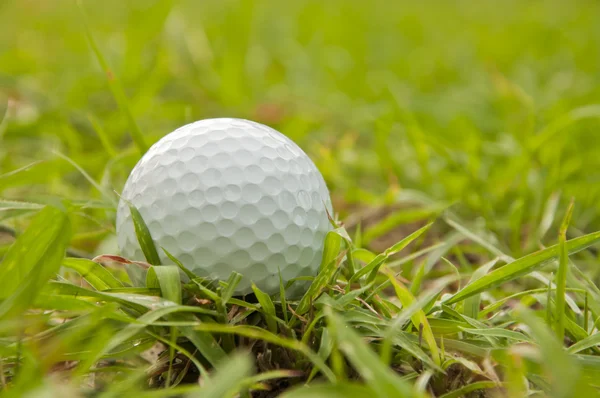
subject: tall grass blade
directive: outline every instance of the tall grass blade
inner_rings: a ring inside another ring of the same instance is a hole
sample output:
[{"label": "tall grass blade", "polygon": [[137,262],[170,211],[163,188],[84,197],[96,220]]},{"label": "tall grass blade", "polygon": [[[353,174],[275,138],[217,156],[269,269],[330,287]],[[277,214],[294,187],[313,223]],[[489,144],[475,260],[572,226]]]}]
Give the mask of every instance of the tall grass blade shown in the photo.
[{"label": "tall grass blade", "polygon": [[57,208],[48,206],[38,213],[24,233],[17,238],[10,248],[0,265],[0,318],[17,315],[26,310],[34,301],[36,297],[49,279],[55,276],[65,255],[71,236],[71,224],[66,212]]},{"label": "tall grass blade", "polygon": [[[523,257],[497,269],[475,281],[467,285],[460,291],[445,300],[446,305],[459,302],[471,296],[522,276],[532,272],[537,268],[555,259],[559,256],[559,245],[555,245]],[[566,247],[568,254],[573,254],[589,247],[600,241],[600,232],[596,232],[573,239],[566,242]]]},{"label": "tall grass blade", "polygon": [[566,233],[573,213],[574,201],[572,200],[568,208],[560,229],[559,236],[559,263],[558,270],[556,274],[556,284],[555,329],[559,341],[563,341],[565,328],[566,306],[566,294],[567,276],[569,260],[566,244]]},{"label": "tall grass blade", "polygon": [[116,278],[110,271],[101,265],[91,260],[79,258],[65,258],[62,263],[63,266],[74,270],[80,274],[88,283],[97,290],[107,290],[105,289],[124,287],[123,283]]},{"label": "tall grass blade", "polygon": [[132,218],[137,239],[148,263],[155,265],[160,265],[161,263],[158,253],[150,232],[138,209],[132,204],[128,203]]},{"label": "tall grass blade", "polygon": [[252,289],[260,304],[266,320],[269,331],[273,333],[277,333],[277,323],[275,320],[276,315],[275,308],[274,304],[269,295],[265,293],[261,290],[252,282]]},{"label": "tall grass blade", "polygon": [[94,38],[83,7],[81,0],[78,0],[77,3],[88,42],[94,53],[99,63],[106,75],[109,87],[116,102],[126,118],[129,125],[131,135],[138,149],[142,154],[146,152],[148,148],[142,133],[134,118],[126,95],[121,83],[108,64]]},{"label": "tall grass blade", "polygon": [[[441,363],[441,359],[439,349],[435,340],[435,337],[423,309],[418,309],[411,317],[413,324],[417,330],[422,330],[422,335],[430,349],[432,358],[435,364],[439,366]],[[393,286],[397,296],[405,309],[412,306],[416,301],[414,297],[406,287],[400,282],[396,278],[392,273],[388,271],[387,275]]]}]

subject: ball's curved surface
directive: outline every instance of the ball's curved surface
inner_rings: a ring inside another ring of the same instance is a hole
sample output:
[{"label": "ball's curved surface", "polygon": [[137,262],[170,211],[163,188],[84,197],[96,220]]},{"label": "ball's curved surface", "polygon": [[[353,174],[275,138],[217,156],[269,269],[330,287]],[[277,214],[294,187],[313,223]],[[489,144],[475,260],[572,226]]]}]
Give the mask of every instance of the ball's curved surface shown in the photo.
[{"label": "ball's curved surface", "polygon": [[[251,281],[268,294],[279,293],[279,269],[284,283],[295,277],[316,275],[322,258],[324,237],[331,227],[326,213],[332,211],[329,193],[321,174],[307,155],[292,141],[280,133],[264,125],[247,120],[222,118],[202,120],[179,128],[153,145],[134,168],[124,187],[117,214],[117,236],[122,255],[130,259],[143,260],[144,256],[137,241],[127,201],[138,208],[149,229],[163,262],[170,262],[160,249],[161,245],[197,275],[224,280],[235,270],[244,276],[236,290],[236,294],[251,293]],[[302,294],[307,285],[297,282],[286,295],[297,296]]]}]

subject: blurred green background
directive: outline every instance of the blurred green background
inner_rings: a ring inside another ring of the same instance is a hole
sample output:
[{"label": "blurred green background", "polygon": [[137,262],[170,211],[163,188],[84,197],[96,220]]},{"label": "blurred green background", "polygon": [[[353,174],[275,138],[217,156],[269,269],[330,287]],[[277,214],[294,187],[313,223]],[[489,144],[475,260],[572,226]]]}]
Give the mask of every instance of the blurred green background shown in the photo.
[{"label": "blurred green background", "polygon": [[[61,196],[74,200],[103,200],[100,192],[61,153],[79,165],[107,192],[118,191],[140,155],[131,138],[132,128],[111,94],[108,81],[116,76],[124,87],[132,113],[147,144],[192,120],[221,116],[242,117],[269,124],[292,138],[311,155],[325,176],[342,220],[363,208],[387,204],[424,194],[431,204],[453,204],[456,211],[494,231],[515,253],[535,247],[546,231],[556,208],[562,209],[572,195],[576,198],[575,226],[581,231],[600,229],[600,161],[598,141],[600,124],[600,4],[596,1],[443,1],[407,2],[369,1],[222,1],[82,1],[92,34],[112,70],[106,74],[88,44],[82,16],[75,1],[7,0],[0,2],[0,114],[5,116],[0,127],[0,197],[44,203]],[[91,252],[112,232],[113,211],[95,208],[81,216],[76,227],[75,246]],[[19,230],[24,224],[25,209],[2,212],[2,222]]]}]

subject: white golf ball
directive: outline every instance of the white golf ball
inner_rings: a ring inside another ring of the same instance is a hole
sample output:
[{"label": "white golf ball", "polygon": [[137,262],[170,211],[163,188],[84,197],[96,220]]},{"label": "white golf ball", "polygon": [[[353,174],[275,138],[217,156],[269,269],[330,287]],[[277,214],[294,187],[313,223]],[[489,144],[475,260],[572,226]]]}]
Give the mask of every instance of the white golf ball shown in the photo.
[{"label": "white golf ball", "polygon": [[[246,294],[251,292],[251,281],[268,294],[279,293],[279,272],[284,284],[296,277],[316,275],[323,255],[324,237],[331,227],[326,213],[332,211],[329,193],[322,176],[312,161],[294,142],[275,130],[259,123],[240,119],[221,118],[203,120],[183,126],[164,137],[151,147],[134,168],[125,185],[118,208],[116,225],[119,245],[122,255],[130,259],[143,260],[144,256],[137,240],[127,202],[133,204],[140,212],[149,229],[163,263],[171,263],[162,250],[164,248],[197,275],[225,281],[234,270],[244,277],[234,293]],[[304,293],[308,283],[295,282],[286,295],[293,297]]]}]

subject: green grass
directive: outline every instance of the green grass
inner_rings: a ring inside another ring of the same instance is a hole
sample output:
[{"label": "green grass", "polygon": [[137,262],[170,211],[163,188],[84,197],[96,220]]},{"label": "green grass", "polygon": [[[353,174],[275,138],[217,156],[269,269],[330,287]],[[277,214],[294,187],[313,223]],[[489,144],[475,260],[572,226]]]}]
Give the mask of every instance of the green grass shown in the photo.
[{"label": "green grass", "polygon": [[[597,243],[600,239],[600,160],[597,143],[600,125],[600,5],[594,1],[479,1],[375,2],[299,0],[292,2],[238,0],[59,1],[0,1],[0,391],[8,396],[149,396],[333,397],[596,396],[600,387],[600,272]],[[220,116],[242,117],[268,124],[292,138],[310,155],[324,175],[332,194],[338,227],[327,236],[323,266],[303,298],[288,302],[255,289],[251,297],[232,297],[238,274],[213,289],[194,277],[182,285],[178,260],[161,266],[142,219],[135,222],[147,259],[119,258],[114,229],[115,206],[126,177],[146,147],[173,129],[193,120]],[[139,268],[148,268],[148,278],[135,278]]]}]

